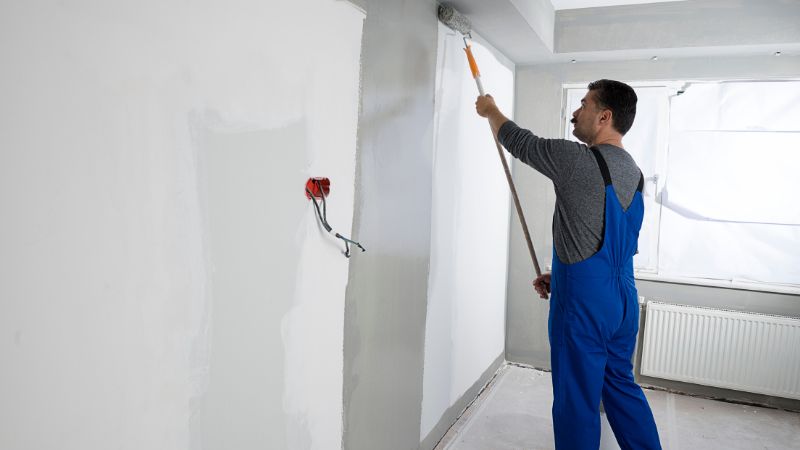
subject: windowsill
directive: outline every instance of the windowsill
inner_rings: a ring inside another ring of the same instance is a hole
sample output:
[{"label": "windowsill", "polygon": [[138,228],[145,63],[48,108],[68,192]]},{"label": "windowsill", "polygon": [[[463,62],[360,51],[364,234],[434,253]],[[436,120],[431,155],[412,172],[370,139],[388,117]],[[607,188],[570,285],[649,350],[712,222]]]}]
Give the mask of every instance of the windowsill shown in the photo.
[{"label": "windowsill", "polygon": [[683,277],[672,277],[637,271],[634,275],[637,280],[651,281],[668,283],[672,283],[732,289],[784,294],[795,295],[800,295],[800,286],[755,283],[707,279]]},{"label": "windowsill", "polygon": [[[720,280],[683,277],[673,277],[635,270],[634,277],[638,280],[680,284],[722,288],[740,290],[793,295],[800,295],[800,286],[759,283],[740,282]],[[552,270],[552,266],[548,264],[544,267],[548,272]]]}]

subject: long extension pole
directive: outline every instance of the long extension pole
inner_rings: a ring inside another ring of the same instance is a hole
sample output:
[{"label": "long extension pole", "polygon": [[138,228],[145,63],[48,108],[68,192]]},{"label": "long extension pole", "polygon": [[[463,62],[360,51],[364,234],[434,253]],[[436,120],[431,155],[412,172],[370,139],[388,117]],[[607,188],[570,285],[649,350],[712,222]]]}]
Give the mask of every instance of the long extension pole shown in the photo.
[{"label": "long extension pole", "polygon": [[[526,221],[510,171],[501,146],[490,125],[490,130],[492,134],[505,174],[514,202],[515,206],[523,231],[524,235],[537,277],[541,276],[541,272],[537,257],[534,249]],[[472,74],[477,86],[480,95],[484,97],[485,93],[480,78],[480,73],[470,48],[465,39],[465,49]]]}]

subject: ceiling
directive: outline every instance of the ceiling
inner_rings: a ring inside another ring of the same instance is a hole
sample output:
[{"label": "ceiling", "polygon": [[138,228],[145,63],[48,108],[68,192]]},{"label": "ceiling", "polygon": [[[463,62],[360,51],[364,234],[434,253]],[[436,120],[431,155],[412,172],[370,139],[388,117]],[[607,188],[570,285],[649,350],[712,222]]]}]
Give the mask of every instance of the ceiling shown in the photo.
[{"label": "ceiling", "polygon": [[[655,3],[659,1],[647,0],[549,0],[555,10],[574,9],[596,7],[601,7],[636,4]],[[678,1],[684,1],[682,0],[661,0],[661,2]]]},{"label": "ceiling", "polygon": [[772,55],[779,51],[782,55],[800,55],[800,0],[669,0],[658,2],[643,0],[444,0],[471,20],[473,31],[518,65],[550,63],[644,59],[688,58],[692,57]]}]

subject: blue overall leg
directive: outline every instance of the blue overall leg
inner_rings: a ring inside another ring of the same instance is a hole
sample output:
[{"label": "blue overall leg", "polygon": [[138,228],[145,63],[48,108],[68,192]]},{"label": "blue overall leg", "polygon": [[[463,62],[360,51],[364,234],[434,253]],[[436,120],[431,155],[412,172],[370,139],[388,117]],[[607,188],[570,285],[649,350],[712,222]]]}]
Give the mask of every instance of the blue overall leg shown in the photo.
[{"label": "blue overall leg", "polygon": [[610,424],[622,449],[661,449],[658,434],[649,406],[640,387],[633,380],[631,359],[638,330],[638,299],[633,276],[633,260],[644,211],[641,193],[637,191],[627,212],[619,203],[602,157],[595,151],[606,185],[604,239],[599,251],[589,259],[573,264],[563,264],[554,252],[551,285],[552,292],[549,321],[549,330],[554,401],[552,410],[556,448],[560,450],[593,450],[599,448],[600,436],[599,404],[602,397]]},{"label": "blue overall leg", "polygon": [[626,302],[628,307],[623,325],[607,344],[608,354],[606,365],[602,397],[609,423],[622,450],[660,448],[656,425],[651,410],[644,394],[633,378],[633,368],[631,360],[634,352],[636,336],[638,331],[639,313],[638,299],[634,290],[632,298]]},{"label": "blue overall leg", "polygon": [[549,327],[553,392],[554,398],[552,412],[556,449],[598,449],[600,440],[600,426],[599,405],[604,382],[604,371],[606,363],[606,353],[602,340],[591,332],[591,324],[586,331],[586,314],[577,314],[575,302],[568,295],[567,283],[572,282],[565,277],[555,276],[559,271],[554,267],[551,282],[551,298]]}]

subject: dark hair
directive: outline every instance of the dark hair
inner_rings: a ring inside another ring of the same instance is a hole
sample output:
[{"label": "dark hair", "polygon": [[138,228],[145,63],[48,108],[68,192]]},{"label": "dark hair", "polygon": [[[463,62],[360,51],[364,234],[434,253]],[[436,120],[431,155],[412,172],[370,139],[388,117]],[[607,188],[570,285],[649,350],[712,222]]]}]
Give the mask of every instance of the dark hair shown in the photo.
[{"label": "dark hair", "polygon": [[613,80],[602,79],[589,83],[588,90],[596,92],[595,98],[600,108],[609,109],[612,111],[612,125],[615,130],[624,135],[629,131],[633,123],[636,111],[637,96],[633,89],[628,84]]}]

